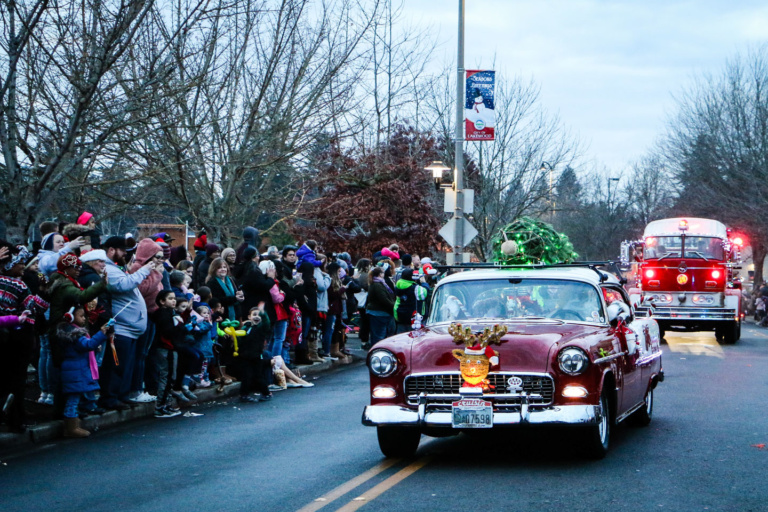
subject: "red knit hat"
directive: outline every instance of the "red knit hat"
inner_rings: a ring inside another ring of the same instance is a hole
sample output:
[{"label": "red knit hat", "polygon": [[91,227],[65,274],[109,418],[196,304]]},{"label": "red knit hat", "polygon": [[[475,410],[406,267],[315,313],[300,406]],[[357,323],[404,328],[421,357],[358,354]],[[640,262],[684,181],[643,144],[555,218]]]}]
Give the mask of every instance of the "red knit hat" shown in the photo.
[{"label": "red knit hat", "polygon": [[88,212],[83,212],[78,218],[76,223],[79,225],[86,225],[93,216],[94,215]]},{"label": "red knit hat", "polygon": [[73,253],[67,253],[61,256],[60,256],[57,262],[57,268],[59,272],[64,272],[66,268],[72,268],[70,267],[78,268],[82,268],[82,263],[78,257]]}]

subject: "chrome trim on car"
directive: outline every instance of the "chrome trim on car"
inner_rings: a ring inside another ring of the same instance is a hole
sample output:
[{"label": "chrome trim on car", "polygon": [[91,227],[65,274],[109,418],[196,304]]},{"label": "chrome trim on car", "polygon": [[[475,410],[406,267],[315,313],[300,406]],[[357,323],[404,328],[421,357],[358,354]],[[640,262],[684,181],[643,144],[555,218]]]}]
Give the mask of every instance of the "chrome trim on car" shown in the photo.
[{"label": "chrome trim on car", "polygon": [[614,354],[600,358],[597,359],[593,361],[593,364],[600,364],[612,361],[626,355],[628,353],[624,352],[619,352],[621,353]]},{"label": "chrome trim on car", "polygon": [[[547,373],[503,371],[489,373],[487,378],[497,385],[496,391],[483,392],[478,398],[495,401],[494,406],[501,407],[519,406],[522,402],[524,396],[530,406],[544,406],[549,405],[554,401],[555,385],[553,377]],[[414,373],[405,377],[403,387],[408,405],[420,405],[422,395],[426,395],[428,407],[437,405],[450,406],[450,402],[461,398],[461,386],[463,382],[460,371],[448,371],[444,372],[434,372]],[[512,390],[508,388],[507,380],[515,375],[529,380],[523,384],[527,389]],[[419,386],[417,382],[411,386],[415,379],[429,380],[431,377],[432,381]],[[448,381],[437,382],[438,377]],[[437,404],[433,402],[443,402]]]},{"label": "chrome trim on car", "polygon": [[617,416],[616,421],[617,425],[619,423],[644,406],[645,406],[645,401],[643,401],[638,404],[619,416]]},{"label": "chrome trim on car", "polygon": [[638,366],[645,365],[662,356],[662,353],[663,352],[659,351],[645,356],[638,359],[637,363],[636,363]]},{"label": "chrome trim on car", "polygon": [[[564,406],[552,406],[544,408],[529,409],[522,415],[522,411],[494,412],[493,417],[493,427],[526,424],[597,425],[597,405],[566,405]],[[426,412],[424,418],[420,419],[418,411],[401,406],[381,405],[372,405],[365,408],[362,417],[362,424],[368,426],[407,426],[440,427],[452,428],[452,412],[446,411]]]}]

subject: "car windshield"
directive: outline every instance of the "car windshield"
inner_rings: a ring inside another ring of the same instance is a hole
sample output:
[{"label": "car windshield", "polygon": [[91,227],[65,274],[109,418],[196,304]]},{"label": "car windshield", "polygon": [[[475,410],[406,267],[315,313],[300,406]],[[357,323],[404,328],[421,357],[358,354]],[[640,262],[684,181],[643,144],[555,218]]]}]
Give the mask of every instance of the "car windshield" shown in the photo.
[{"label": "car windshield", "polygon": [[451,322],[472,319],[501,319],[540,318],[597,323],[605,323],[602,304],[597,289],[589,284],[575,281],[550,279],[490,279],[448,283],[438,287],[433,300],[429,323]]},{"label": "car windshield", "polygon": [[714,237],[689,236],[685,236],[685,243],[683,248],[683,237],[679,236],[666,236],[654,237],[646,237],[644,255],[644,259],[679,258],[689,258],[711,260],[724,260],[725,256],[722,240]]}]

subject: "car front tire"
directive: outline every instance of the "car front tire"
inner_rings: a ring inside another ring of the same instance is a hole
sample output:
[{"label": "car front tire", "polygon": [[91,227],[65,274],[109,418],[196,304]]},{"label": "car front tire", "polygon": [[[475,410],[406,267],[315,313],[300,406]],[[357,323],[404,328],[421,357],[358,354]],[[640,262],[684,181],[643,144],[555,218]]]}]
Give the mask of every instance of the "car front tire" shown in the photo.
[{"label": "car front tire", "polygon": [[377,431],[378,442],[382,453],[387,457],[392,458],[403,458],[412,457],[418,448],[421,436],[421,432],[417,428],[399,427],[386,427],[378,426]]},{"label": "car front tire", "polygon": [[600,397],[599,406],[597,409],[597,424],[586,428],[584,448],[586,456],[593,459],[603,459],[607,454],[609,449],[611,429],[611,424],[610,403],[603,389]]}]

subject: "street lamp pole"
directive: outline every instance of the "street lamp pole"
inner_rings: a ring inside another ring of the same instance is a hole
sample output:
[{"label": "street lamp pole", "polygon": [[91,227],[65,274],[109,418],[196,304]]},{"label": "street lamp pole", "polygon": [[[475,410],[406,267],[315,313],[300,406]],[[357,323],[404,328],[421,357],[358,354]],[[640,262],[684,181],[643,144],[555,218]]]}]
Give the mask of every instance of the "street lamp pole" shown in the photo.
[{"label": "street lamp pole", "polygon": [[462,262],[464,228],[463,200],[464,178],[464,157],[463,153],[464,131],[464,106],[465,102],[464,83],[464,29],[465,9],[464,0],[458,0],[459,6],[457,68],[456,101],[455,150],[455,171],[454,180],[456,195],[456,199],[453,218],[455,222],[454,233],[454,246],[453,250],[456,263]]}]

